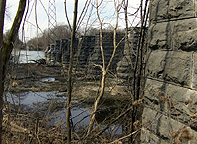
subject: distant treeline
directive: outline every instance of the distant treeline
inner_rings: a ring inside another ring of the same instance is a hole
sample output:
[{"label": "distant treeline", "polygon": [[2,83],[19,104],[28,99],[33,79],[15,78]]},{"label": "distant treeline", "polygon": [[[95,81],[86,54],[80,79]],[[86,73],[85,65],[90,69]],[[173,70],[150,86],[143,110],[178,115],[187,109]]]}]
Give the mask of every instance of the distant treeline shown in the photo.
[{"label": "distant treeline", "polygon": [[[27,42],[26,44],[19,39],[19,36],[17,39],[14,45],[14,48],[19,49],[37,50],[41,50],[44,51],[48,45],[53,43],[56,41],[54,40],[64,39],[68,39],[71,37],[71,33],[70,29],[68,25],[59,25],[57,26],[49,31],[50,30],[46,29],[40,34],[40,36],[32,38],[28,41]],[[82,28],[78,29],[77,34],[78,38],[79,37],[82,35],[92,36],[99,32],[99,29],[92,27],[87,28],[89,29]],[[5,40],[6,40],[9,32],[8,30],[4,35]],[[111,31],[111,29],[109,28],[105,28],[104,27],[103,32],[107,31]],[[124,30],[122,29],[117,30],[120,31],[124,32]]]}]

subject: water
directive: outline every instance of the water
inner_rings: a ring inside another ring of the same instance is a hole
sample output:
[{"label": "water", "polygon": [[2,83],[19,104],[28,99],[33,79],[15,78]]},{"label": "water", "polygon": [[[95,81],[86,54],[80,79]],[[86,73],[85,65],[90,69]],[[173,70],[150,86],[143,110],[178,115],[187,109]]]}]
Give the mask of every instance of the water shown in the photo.
[{"label": "water", "polygon": [[50,78],[44,78],[40,80],[43,82],[50,82],[55,81],[55,78],[49,77]]},{"label": "water", "polygon": [[[22,92],[14,94],[10,93],[6,93],[7,99],[11,104],[20,105],[26,105],[30,107],[34,106],[32,105],[38,103],[42,103],[47,102],[47,101],[52,99],[55,100],[59,101],[63,101],[67,98],[63,97],[61,97],[59,96],[65,94],[65,92],[60,92],[56,91],[50,92],[34,92],[31,91],[27,92]],[[55,96],[59,95],[58,96],[58,97]]]},{"label": "water", "polygon": [[[50,120],[50,124],[58,126],[57,125],[63,122],[65,122],[66,118],[66,107],[63,107],[65,102],[66,102],[67,98],[63,96],[64,94],[65,96],[66,92],[60,92],[56,91],[48,92],[34,92],[28,91],[30,92],[22,92],[13,94],[8,92],[6,94],[8,102],[15,105],[24,105],[32,109],[35,109],[36,111],[44,109],[47,111],[48,108],[51,103],[55,103],[56,104],[50,114],[52,116]],[[79,102],[76,100],[71,102],[75,105],[71,107],[71,112],[73,119],[73,124],[77,126],[78,127],[82,127],[84,128],[88,126],[90,118],[90,114],[93,112],[90,110],[88,105],[84,105],[76,104]],[[14,60],[14,61],[20,63],[33,63],[35,62],[31,60],[36,60],[43,59],[44,57],[44,52],[40,51],[30,51],[22,50],[20,51],[16,51],[11,54],[15,55]],[[122,134],[122,127],[119,125],[112,125],[106,132],[110,133],[116,129],[115,134]],[[55,81],[55,78],[44,78],[40,80],[46,82]],[[103,129],[105,126],[103,123],[101,126]],[[61,106],[59,105],[61,102]]]},{"label": "water", "polygon": [[[90,118],[91,113],[93,112],[86,107],[73,107],[71,110],[72,118],[73,116],[72,121],[75,127],[75,129],[76,133],[78,129],[76,128],[87,128],[89,124]],[[53,124],[57,126],[59,124],[60,124],[66,120],[66,109],[59,111],[53,114],[57,116],[58,117],[54,119],[50,122]],[[114,125],[112,124],[106,131],[107,134],[119,135],[122,134],[122,126],[118,124],[119,125]],[[106,125],[104,124],[100,124],[100,125],[101,128],[105,128]],[[98,124],[94,124],[95,127]]]},{"label": "water", "polygon": [[[34,92],[28,91],[30,92],[22,92],[13,94],[8,92],[7,94],[6,92],[7,101],[15,105],[25,105],[31,108],[39,109],[44,106],[43,105],[47,103],[48,105],[49,106],[51,102],[60,103],[62,103],[63,104],[61,109],[56,112],[52,112],[51,115],[55,115],[59,117],[52,119],[50,123],[54,125],[56,125],[57,122],[62,120],[62,118],[64,122],[66,118],[66,108],[63,108],[65,101],[66,103],[67,98],[63,96],[64,94],[65,96],[66,92],[60,92],[56,91],[50,92]],[[87,109],[87,106],[82,106],[84,107],[78,106],[76,106],[72,108],[72,116],[80,115],[74,118],[73,117],[73,121],[74,125],[76,123],[84,117],[85,117],[90,114],[90,111],[88,111],[81,113]],[[87,117],[81,124],[85,125],[86,126],[88,125],[90,117]],[[72,103],[77,104],[78,102],[79,101],[76,100],[72,101]],[[34,106],[38,106],[40,108],[38,108]],[[82,113],[81,115],[78,114]]]},{"label": "water", "polygon": [[[7,101],[15,105],[25,105],[29,108],[34,109],[37,111],[40,110],[46,112],[47,112],[50,105],[53,102],[52,108],[50,114],[50,120],[49,124],[57,126],[57,125],[65,122],[66,118],[66,110],[65,103],[67,99],[65,96],[66,92],[60,92],[56,91],[48,92],[34,92],[28,91],[30,92],[22,92],[13,94],[8,92],[7,94],[6,92]],[[71,112],[73,119],[72,119],[74,126],[75,124],[76,128],[82,127],[84,128],[88,126],[90,118],[90,114],[93,112],[89,109],[89,106],[84,104],[79,104],[79,101],[73,99],[72,104]],[[105,132],[110,133],[118,134],[118,135],[122,134],[122,126],[118,125],[113,125]],[[102,124],[101,127],[104,128],[106,124]]]},{"label": "water", "polygon": [[[83,127],[83,128],[88,126],[90,118],[90,114],[92,112],[86,108],[88,107],[72,107],[71,110],[72,117],[75,117],[72,120],[73,124],[79,126]],[[51,114],[57,117],[51,120],[51,124],[55,125],[57,126],[59,122],[60,125],[63,121],[64,123],[66,119],[66,109],[64,109],[57,112]]]},{"label": "water", "polygon": [[13,51],[12,54],[14,57],[14,61],[20,63],[35,63],[35,62],[31,60],[35,60],[44,59],[44,52],[42,51],[31,51],[25,50],[21,50],[19,51]]}]

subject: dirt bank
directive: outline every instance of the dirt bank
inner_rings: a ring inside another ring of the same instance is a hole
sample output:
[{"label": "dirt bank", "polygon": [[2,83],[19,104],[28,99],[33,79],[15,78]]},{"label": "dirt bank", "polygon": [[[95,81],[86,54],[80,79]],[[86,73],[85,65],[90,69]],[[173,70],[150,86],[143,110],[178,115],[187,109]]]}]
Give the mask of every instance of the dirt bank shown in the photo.
[{"label": "dirt bank", "polygon": [[[66,113],[66,104],[65,106],[66,98],[62,95],[55,98],[64,98],[60,101],[55,99],[51,99],[54,97],[46,97],[46,100],[44,102],[32,103],[31,108],[29,105],[21,104],[17,105],[8,102],[4,109],[4,121],[3,125],[4,137],[3,141],[11,141],[17,143],[21,143],[25,141],[32,143],[32,141],[40,141],[40,143],[66,143],[66,132],[64,128],[65,123],[65,119],[63,119]],[[67,71],[63,67],[59,66],[50,66],[39,64],[34,64],[26,64],[10,65],[7,75],[6,82],[6,90],[13,93],[16,93],[33,91],[34,93],[39,92],[64,91],[66,91],[66,77]],[[76,117],[78,124],[76,125],[76,129],[81,138],[86,131],[87,130],[82,127],[84,124],[82,120],[88,118],[95,99],[98,95],[100,86],[100,81],[98,80],[87,79],[84,77],[79,76],[79,74],[74,73],[73,78],[72,105],[71,104],[72,109],[73,119]],[[104,124],[109,123],[112,117],[117,117],[122,111],[121,109],[128,103],[128,96],[130,95],[125,95],[124,88],[117,85],[117,80],[113,78],[107,78],[106,83],[105,93],[104,97],[102,101],[102,107],[99,108],[99,112],[96,116],[97,122]],[[117,121],[117,129],[121,123],[118,122]],[[18,96],[21,100],[25,97]],[[77,137],[71,138],[77,140]],[[32,97],[36,99],[33,95]],[[64,136],[64,139],[61,137]],[[125,105],[123,103],[124,100]]]},{"label": "dirt bank", "polygon": [[[13,65],[15,64],[10,65],[7,76],[6,83],[6,91],[17,93],[18,92],[25,92],[29,91],[38,92],[43,91],[41,92],[50,91],[59,91],[63,92],[67,91],[66,87],[67,75],[67,69],[64,68],[60,66],[50,66],[41,64],[29,63],[27,64],[21,64]],[[78,74],[74,73],[73,76],[73,97],[84,98],[90,98],[94,100],[97,96],[99,91],[100,84],[100,80],[93,80],[87,79],[78,75]],[[114,98],[121,99],[125,99],[129,98],[129,94],[126,91],[127,88],[120,86],[117,85],[118,82],[117,79],[111,78],[106,79],[105,97],[116,99]]]},{"label": "dirt bank", "polygon": [[31,63],[27,63],[29,64],[21,64],[13,65],[13,64],[9,66],[6,82],[6,90],[12,92],[32,91],[66,91],[66,76],[62,72],[62,68],[59,66],[50,66],[39,64]]}]

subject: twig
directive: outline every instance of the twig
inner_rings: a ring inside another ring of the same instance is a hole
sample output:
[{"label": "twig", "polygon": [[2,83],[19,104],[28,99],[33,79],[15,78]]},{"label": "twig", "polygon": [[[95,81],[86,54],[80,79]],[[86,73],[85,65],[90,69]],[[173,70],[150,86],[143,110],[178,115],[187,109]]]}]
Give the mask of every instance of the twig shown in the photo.
[{"label": "twig", "polygon": [[126,138],[131,136],[132,135],[133,135],[141,130],[141,128],[127,135],[116,140],[108,144],[112,144],[120,141]]}]

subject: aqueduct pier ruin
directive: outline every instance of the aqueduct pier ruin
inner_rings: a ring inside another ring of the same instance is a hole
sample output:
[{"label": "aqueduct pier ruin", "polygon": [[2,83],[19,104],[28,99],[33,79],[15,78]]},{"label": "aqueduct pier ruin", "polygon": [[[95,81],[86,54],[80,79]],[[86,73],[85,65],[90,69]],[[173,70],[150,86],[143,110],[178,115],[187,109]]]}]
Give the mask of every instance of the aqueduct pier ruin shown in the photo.
[{"label": "aqueduct pier ruin", "polygon": [[144,100],[145,104],[142,118],[143,126],[141,134],[141,142],[145,144],[153,144],[160,143],[164,144],[175,143],[183,143],[192,144],[197,143],[197,69],[197,19],[196,15],[197,11],[197,0],[151,0],[150,5],[150,22],[148,32],[148,50],[146,68],[146,82],[144,96]]},{"label": "aqueduct pier ruin", "polygon": [[[148,49],[146,65],[146,81],[144,95],[144,107],[142,119],[141,143],[146,144],[153,144],[160,143],[164,144],[175,143],[179,144],[180,143],[197,143],[197,52],[196,54],[197,46],[197,0],[150,0],[150,12],[148,34]],[[80,51],[77,51],[79,39],[77,43],[76,41],[75,62],[77,65],[77,57],[79,65],[78,69],[87,73],[98,74],[98,70],[90,67],[95,63],[99,64],[101,60],[99,45],[99,34],[95,36],[86,36],[82,37],[83,42],[81,44]],[[124,44],[120,45],[111,70],[116,72],[119,77],[126,81],[131,77],[128,60],[132,62],[132,54],[130,49],[135,49],[137,41],[138,29],[134,29],[130,34],[129,38],[132,42],[127,48]],[[56,41],[56,45],[52,44],[47,52],[47,59],[48,63],[61,62],[67,65],[69,52],[68,40]],[[104,41],[103,41],[106,54],[106,62],[108,62],[113,49],[112,44],[112,37],[110,33],[104,33]],[[121,34],[117,34],[117,40],[120,40],[124,36]],[[63,49],[63,47],[68,47]]]}]

